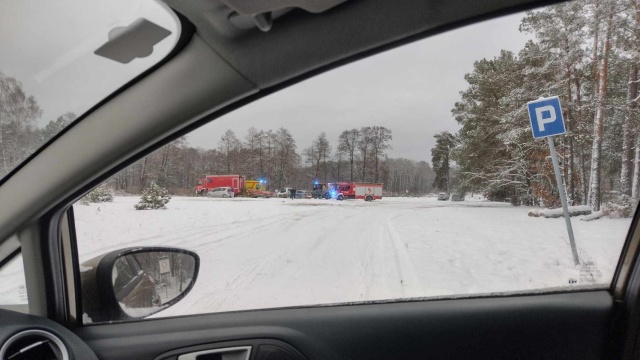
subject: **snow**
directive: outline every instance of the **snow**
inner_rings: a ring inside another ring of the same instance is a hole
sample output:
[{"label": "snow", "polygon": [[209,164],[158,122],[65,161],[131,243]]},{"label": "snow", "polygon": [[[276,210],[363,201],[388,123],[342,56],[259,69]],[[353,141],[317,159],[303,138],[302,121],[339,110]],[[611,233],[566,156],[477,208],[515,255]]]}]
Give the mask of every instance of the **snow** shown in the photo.
[{"label": "snow", "polygon": [[81,262],[106,252],[124,247],[161,245],[184,248],[198,253],[201,260],[200,273],[191,292],[176,304],[153,317],[266,308],[418,298],[450,297],[503,293],[537,293],[542,291],[609,287],[631,219],[602,219],[592,222],[576,221],[580,216],[571,218],[581,260],[590,264],[574,267],[564,220],[528,217],[529,208],[471,198],[461,202],[438,201],[434,198],[385,198],[371,202],[360,201],[267,199],[225,199],[173,197],[165,210],[136,211],[133,206],[139,199],[135,197],[115,197],[113,202],[75,207],[78,249]]},{"label": "snow", "polygon": [[135,318],[142,318],[147,316],[152,313],[156,312],[161,311],[162,306],[147,307],[139,308],[133,308],[127,307],[124,303],[120,302],[119,301],[119,305],[124,312],[129,316]]},{"label": "snow", "polygon": [[[592,262],[588,270],[602,273],[594,282],[581,275],[581,267],[574,267],[563,219],[532,218],[527,216],[528,208],[470,198],[463,202],[438,201],[433,198],[387,198],[369,203],[361,201],[266,199],[222,199],[174,197],[163,211],[136,211],[133,207],[138,198],[116,197],[113,203],[94,204],[75,208],[79,254],[81,262],[108,251],[124,247],[160,245],[185,248],[197,252],[201,258],[200,274],[191,293],[175,305],[153,316],[164,316],[278,307],[398,299],[529,291],[562,287],[569,290],[572,286],[606,287],[610,283],[631,219],[602,219],[596,222],[572,221],[581,259]],[[573,286],[568,279],[580,280]]]},{"label": "snow", "polygon": [[[529,216],[551,218],[560,217],[564,217],[564,212],[563,208],[556,208],[554,209],[534,209],[529,211]],[[592,210],[590,206],[584,205],[577,206],[568,206],[568,211],[570,214],[570,216],[585,215],[591,214]]]},{"label": "snow", "polygon": [[0,270],[0,284],[3,284],[0,288],[0,305],[5,305],[26,304],[28,303],[22,258],[21,254],[13,259]]},{"label": "snow", "polygon": [[93,323],[93,321],[91,317],[88,314],[84,313],[83,312],[82,319],[82,323],[84,324],[88,324]]},{"label": "snow", "polygon": [[580,219],[582,221],[591,221],[596,220],[601,218],[605,215],[603,211],[597,211],[595,212],[594,212],[589,215],[585,216]]}]

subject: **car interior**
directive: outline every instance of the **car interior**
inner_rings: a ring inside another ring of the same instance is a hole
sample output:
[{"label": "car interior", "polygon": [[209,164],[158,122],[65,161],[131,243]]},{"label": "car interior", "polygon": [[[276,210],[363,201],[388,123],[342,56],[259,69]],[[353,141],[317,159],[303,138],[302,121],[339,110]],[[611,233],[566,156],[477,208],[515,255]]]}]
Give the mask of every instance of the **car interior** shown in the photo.
[{"label": "car interior", "polygon": [[[317,75],[391,49],[473,23],[557,3],[537,0],[496,0],[476,1],[454,0],[162,0],[179,18],[181,31],[176,46],[165,58],[91,108],[0,180],[0,268],[20,252],[24,265],[29,308],[4,306],[0,310],[0,359],[253,359],[257,360],[348,359],[631,359],[640,358],[640,283],[638,213],[634,217],[610,288],[597,290],[555,291],[494,296],[490,294],[426,300],[378,301],[364,303],[254,310],[158,318],[141,321],[111,321],[83,325],[81,289],[72,204],[110,176],[167,143],[241,107]],[[124,61],[134,50],[127,44],[102,51]],[[51,349],[32,356],[25,349],[47,343]],[[114,254],[95,260],[98,273],[105,262],[116,260]],[[163,37],[151,27],[145,32]]]}]

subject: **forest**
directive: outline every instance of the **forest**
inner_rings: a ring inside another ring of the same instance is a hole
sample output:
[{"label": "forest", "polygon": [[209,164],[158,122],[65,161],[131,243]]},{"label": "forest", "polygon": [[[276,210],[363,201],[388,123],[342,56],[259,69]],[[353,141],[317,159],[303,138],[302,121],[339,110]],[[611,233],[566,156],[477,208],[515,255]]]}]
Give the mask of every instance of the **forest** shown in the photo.
[{"label": "forest", "polygon": [[284,128],[273,130],[258,130],[251,127],[241,139],[230,129],[221,135],[214,150],[191,147],[185,138],[180,138],[164,146],[113,176],[109,181],[112,188],[136,194],[152,180],[176,194],[193,194],[196,180],[205,174],[240,174],[249,179],[264,179],[269,190],[293,187],[300,189],[311,189],[315,180],[322,183],[341,181],[384,182],[386,191],[407,194],[424,194],[432,190],[434,174],[428,162],[397,158],[389,158],[385,152],[391,148],[392,132],[388,129],[377,125],[343,131],[333,144],[322,131],[306,148],[299,149],[296,141],[290,131]]},{"label": "forest", "polygon": [[[212,139],[215,148],[206,149],[190,146],[186,137],[178,138],[132,164],[106,181],[110,188],[123,193],[138,194],[152,182],[169,189],[170,193],[180,195],[192,195],[198,178],[204,175],[225,174],[240,174],[249,179],[264,179],[268,188],[272,190],[290,186],[300,189],[310,189],[315,181],[324,182],[346,181],[383,182],[387,191],[406,194],[423,194],[431,191],[434,175],[427,161],[388,158],[387,152],[392,146],[392,130],[379,126],[367,126],[343,131],[333,144],[323,131],[307,147],[299,148],[291,132],[284,128],[273,130],[258,130],[250,127],[241,139],[231,130],[222,133],[219,139]],[[77,118],[72,112],[64,114],[42,127],[36,124],[42,112],[35,97],[26,95],[21,83],[16,79],[0,72],[0,179],[61,130]]]},{"label": "forest", "polygon": [[541,97],[560,96],[567,133],[554,138],[560,161],[566,190],[571,204],[586,204],[597,210],[606,202],[637,202],[640,177],[640,125],[638,105],[638,67],[640,59],[640,0],[586,0],[565,3],[526,13],[518,30],[534,37],[517,53],[503,50],[493,58],[475,61],[472,72],[465,75],[468,88],[460,92],[460,98],[452,110],[452,115],[461,128],[456,134],[442,133],[436,135],[436,145],[432,151],[433,166],[436,173],[435,186],[445,190],[450,169],[459,177],[463,189],[484,192],[490,199],[509,200],[514,204],[556,206],[560,203],[547,141],[533,139],[526,107],[527,103]]}]

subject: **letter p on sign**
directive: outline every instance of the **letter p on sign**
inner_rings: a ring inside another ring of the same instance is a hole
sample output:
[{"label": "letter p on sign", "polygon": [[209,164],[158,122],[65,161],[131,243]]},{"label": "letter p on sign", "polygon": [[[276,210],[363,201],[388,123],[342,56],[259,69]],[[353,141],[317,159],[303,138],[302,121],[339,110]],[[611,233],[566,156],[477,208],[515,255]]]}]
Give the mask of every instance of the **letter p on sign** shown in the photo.
[{"label": "letter p on sign", "polygon": [[566,133],[559,97],[552,97],[550,98],[542,98],[528,103],[527,105],[534,138],[538,138],[552,136]]}]

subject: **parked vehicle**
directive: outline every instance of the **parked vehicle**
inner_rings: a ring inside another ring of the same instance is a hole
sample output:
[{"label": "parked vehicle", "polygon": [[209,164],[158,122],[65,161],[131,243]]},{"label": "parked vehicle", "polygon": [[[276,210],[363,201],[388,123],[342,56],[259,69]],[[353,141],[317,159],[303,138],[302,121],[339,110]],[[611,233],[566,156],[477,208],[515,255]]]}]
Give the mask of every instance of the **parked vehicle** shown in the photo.
[{"label": "parked vehicle", "polygon": [[265,180],[245,180],[245,196],[252,197],[256,198],[261,197],[267,198],[274,197],[275,193],[266,189]]},{"label": "parked vehicle", "polygon": [[277,197],[280,198],[289,198],[290,196],[290,192],[291,188],[287,187],[277,192]]},{"label": "parked vehicle", "polygon": [[449,195],[447,193],[441,192],[440,194],[439,192],[437,199],[440,201],[445,201],[449,199]]},{"label": "parked vehicle", "polygon": [[219,188],[214,188],[207,192],[207,196],[210,197],[228,198],[232,198],[235,196],[233,188],[229,187],[217,187]]},{"label": "parked vehicle", "polygon": [[451,196],[451,201],[464,201],[465,199],[464,194],[460,193],[452,193]]},{"label": "parked vehicle", "polygon": [[313,189],[311,193],[312,193],[312,198],[316,199],[320,199],[325,198],[325,196],[329,188],[327,183],[314,183]]},{"label": "parked vehicle", "polygon": [[295,198],[300,199],[310,199],[312,198],[312,194],[310,191],[304,190],[296,190]]},{"label": "parked vehicle", "polygon": [[237,196],[245,187],[245,177],[241,175],[207,175],[202,178],[198,180],[195,189],[196,194],[202,195],[206,195],[210,191],[215,188],[224,187],[228,187],[232,188],[235,196]]},{"label": "parked vehicle", "polygon": [[334,196],[337,200],[352,199],[362,199],[366,201],[372,201],[376,199],[382,199],[383,184],[355,183],[349,183],[345,182],[343,183],[336,183]]}]

